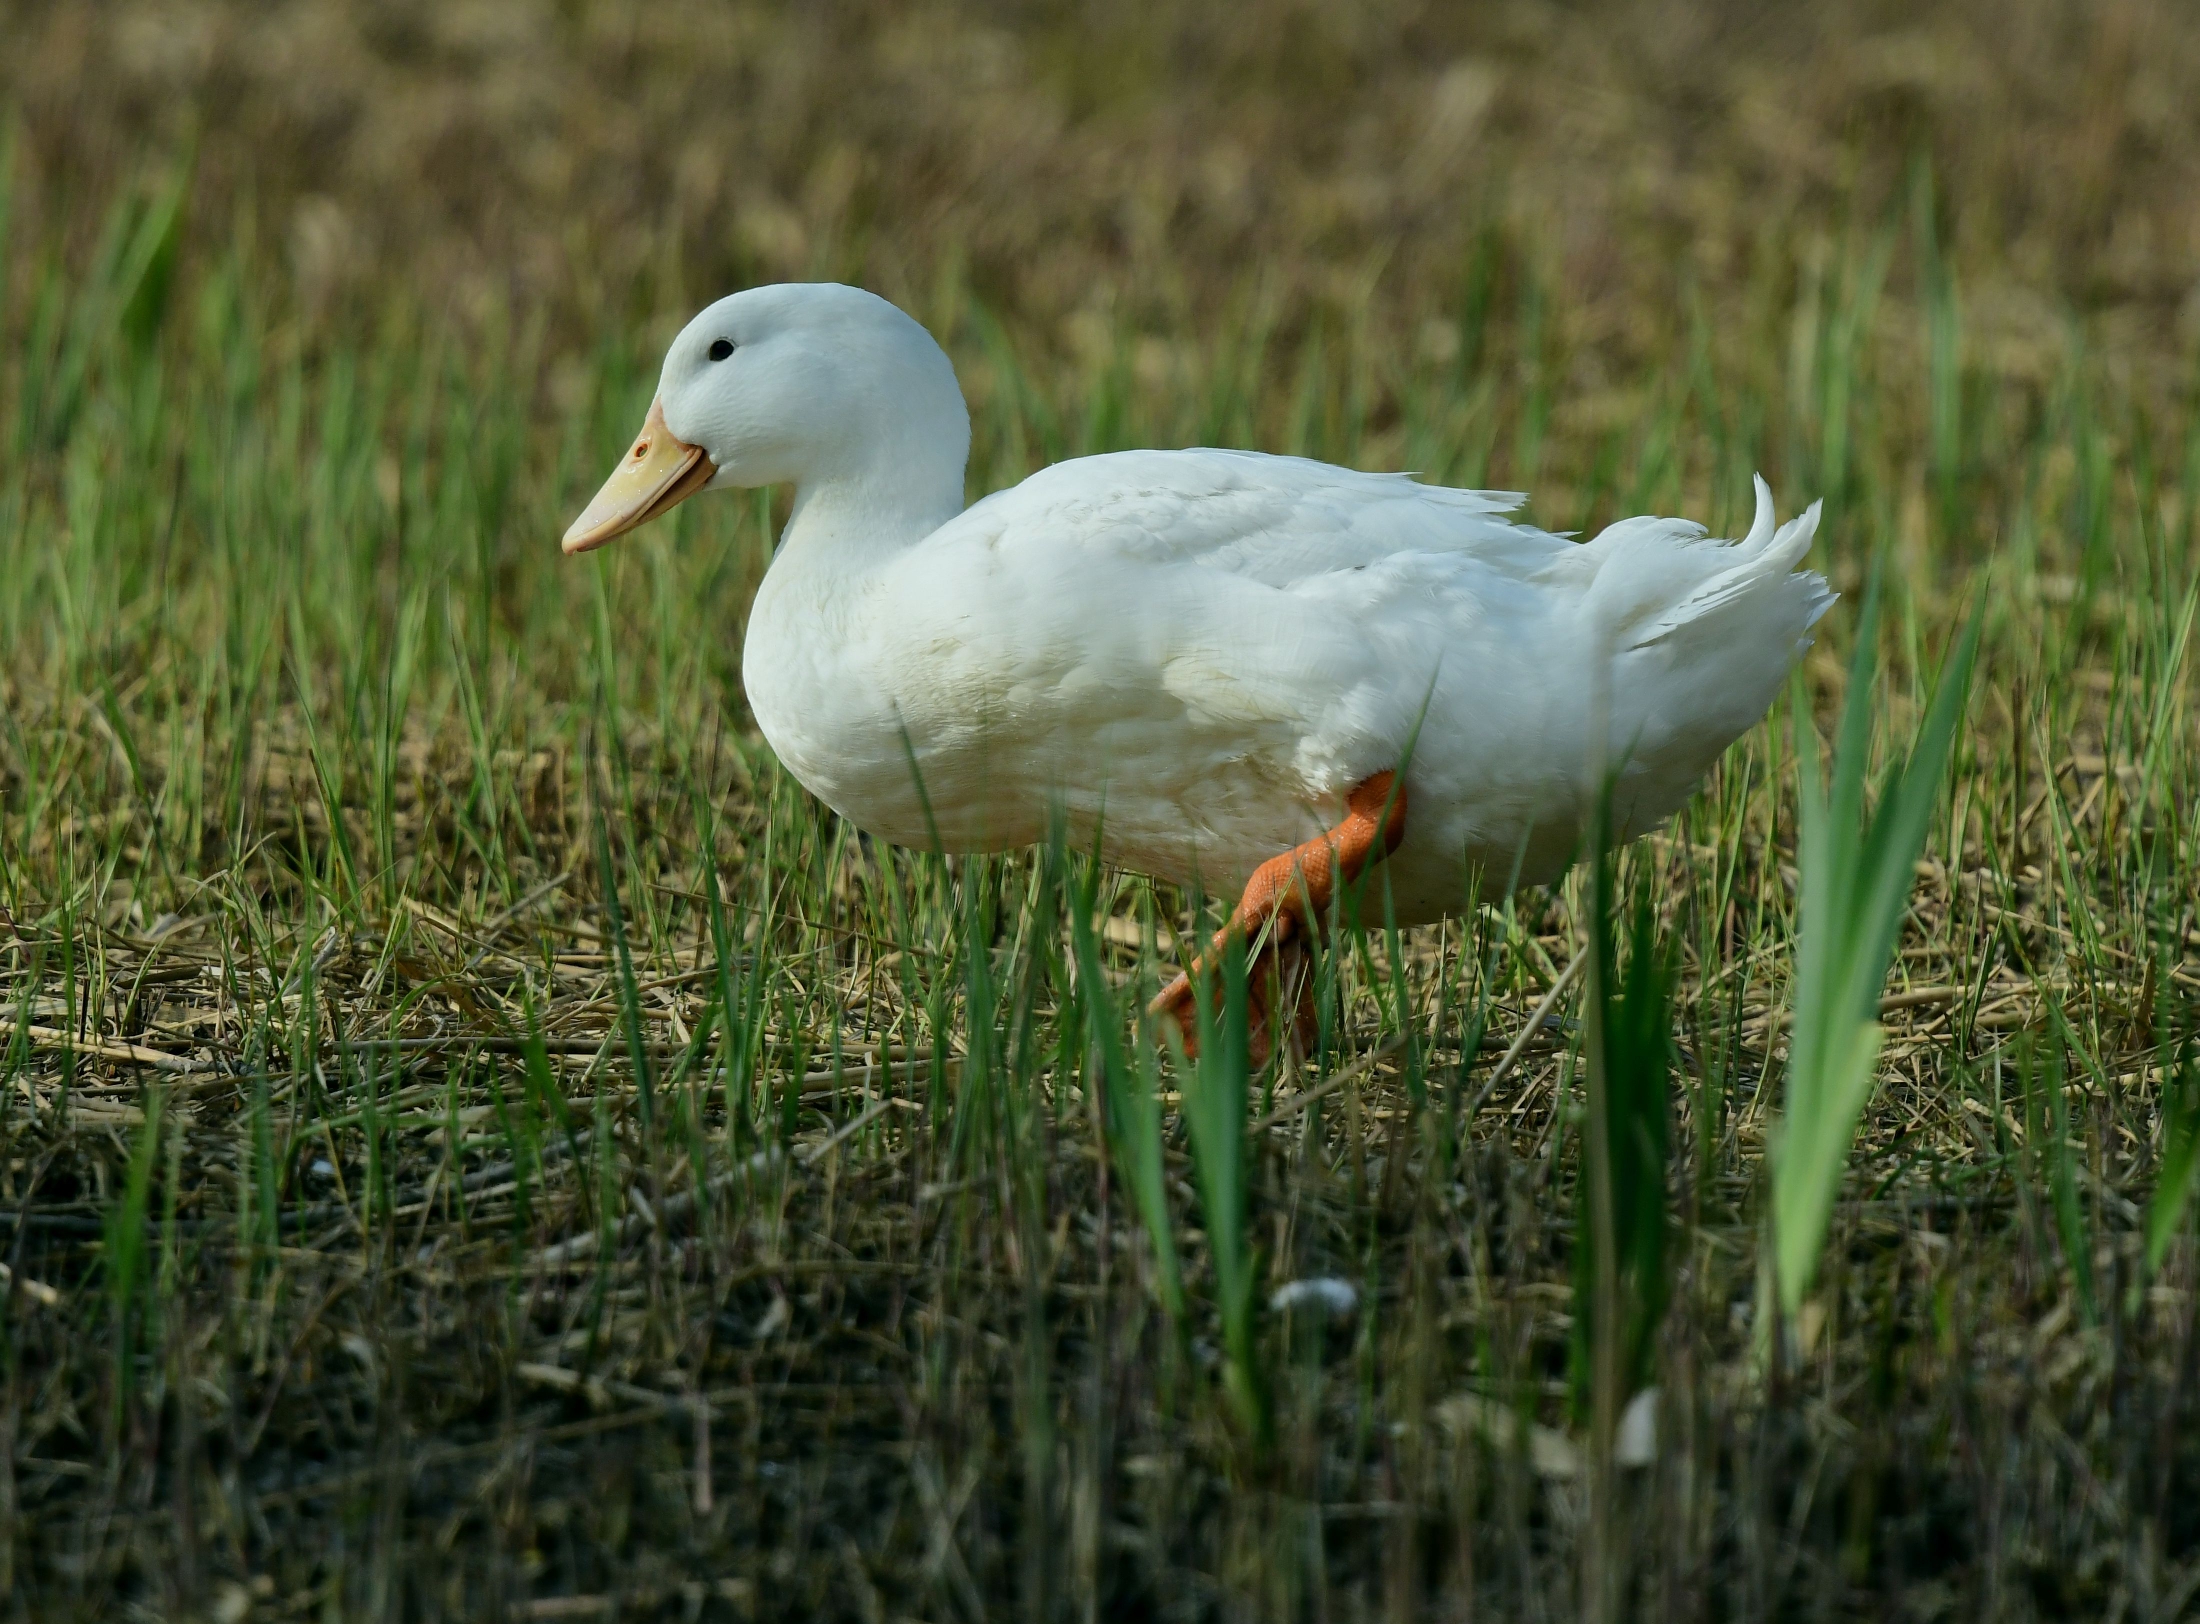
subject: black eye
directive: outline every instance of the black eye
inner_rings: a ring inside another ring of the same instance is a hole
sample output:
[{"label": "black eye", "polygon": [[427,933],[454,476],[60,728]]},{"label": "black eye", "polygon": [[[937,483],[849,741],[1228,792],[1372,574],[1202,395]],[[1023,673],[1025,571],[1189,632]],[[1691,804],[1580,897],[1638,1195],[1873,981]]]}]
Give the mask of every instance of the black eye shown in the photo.
[{"label": "black eye", "polygon": [[707,353],[710,360],[716,362],[725,360],[733,353],[735,346],[730,340],[720,338],[710,345]]}]

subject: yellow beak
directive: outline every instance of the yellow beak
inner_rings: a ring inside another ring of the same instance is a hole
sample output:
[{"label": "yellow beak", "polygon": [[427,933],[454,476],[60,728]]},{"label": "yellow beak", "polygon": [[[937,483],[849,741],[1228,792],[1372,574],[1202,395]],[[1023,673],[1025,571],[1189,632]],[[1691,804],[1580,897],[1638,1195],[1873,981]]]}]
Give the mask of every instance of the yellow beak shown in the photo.
[{"label": "yellow beak", "polygon": [[716,467],[702,449],[676,439],[666,426],[661,401],[653,401],[640,435],[585,510],[575,520],[562,539],[562,550],[569,555],[591,550],[664,513],[704,487],[715,475]]}]

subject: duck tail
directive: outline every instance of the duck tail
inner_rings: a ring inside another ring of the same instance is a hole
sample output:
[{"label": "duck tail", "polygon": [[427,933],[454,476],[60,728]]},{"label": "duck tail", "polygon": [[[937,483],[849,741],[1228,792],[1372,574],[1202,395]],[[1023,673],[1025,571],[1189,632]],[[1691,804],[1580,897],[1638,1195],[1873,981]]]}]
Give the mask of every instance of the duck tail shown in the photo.
[{"label": "duck tail", "polygon": [[1762,717],[1834,596],[1823,576],[1800,568],[1812,545],[1821,510],[1816,503],[1784,525],[1776,525],[1771,490],[1759,477],[1755,519],[1747,536],[1732,542],[1707,538],[1700,527],[1674,520],[1634,519],[1611,527],[1585,549],[1598,555],[1588,607],[1611,660],[1610,759],[1625,762],[1615,812],[1630,834],[1649,828],[1683,802],[1698,779],[1729,745]]},{"label": "duck tail", "polygon": [[1673,585],[1680,590],[1654,612],[1641,616],[1619,640],[1619,650],[1645,649],[1672,638],[1699,634],[1738,614],[1760,629],[1771,623],[1788,627],[1794,655],[1810,646],[1809,631],[1837,598],[1822,575],[1796,569],[1810,552],[1823,506],[1817,501],[1785,524],[1776,526],[1773,495],[1762,475],[1755,477],[1756,511],[1749,534],[1734,543],[1694,542],[1687,551],[1698,556],[1699,570],[1676,571]]}]

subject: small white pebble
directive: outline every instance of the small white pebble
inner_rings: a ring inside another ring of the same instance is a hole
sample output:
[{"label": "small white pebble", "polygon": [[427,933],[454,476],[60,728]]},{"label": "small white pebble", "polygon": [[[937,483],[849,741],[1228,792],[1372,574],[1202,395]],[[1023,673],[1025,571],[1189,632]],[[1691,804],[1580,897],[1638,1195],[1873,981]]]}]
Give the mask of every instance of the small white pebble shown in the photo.
[{"label": "small white pebble", "polygon": [[751,1340],[759,1342],[767,1340],[785,1329],[791,1320],[791,1311],[785,1297],[775,1295],[770,1305],[750,1333]]},{"label": "small white pebble", "polygon": [[1614,1440],[1613,1455],[1616,1463],[1625,1467],[1647,1467],[1657,1459],[1657,1424],[1659,1388],[1649,1387],[1637,1393],[1622,1413]]},{"label": "small white pebble", "polygon": [[1358,1291],[1351,1282],[1337,1277],[1311,1277],[1289,1281],[1275,1289],[1268,1302],[1273,1312],[1287,1312],[1302,1308],[1319,1308],[1333,1318],[1343,1318],[1353,1313],[1357,1306]]}]

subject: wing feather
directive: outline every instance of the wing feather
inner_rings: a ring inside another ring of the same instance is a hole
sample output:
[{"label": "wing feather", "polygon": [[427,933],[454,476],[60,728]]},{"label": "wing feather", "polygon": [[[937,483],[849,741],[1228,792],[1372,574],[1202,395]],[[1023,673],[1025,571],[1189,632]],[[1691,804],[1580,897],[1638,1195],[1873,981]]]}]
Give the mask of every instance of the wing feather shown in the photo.
[{"label": "wing feather", "polygon": [[1505,517],[1525,502],[1522,494],[1425,485],[1406,474],[1359,472],[1297,457],[1203,448],[1178,451],[1129,451],[1075,459],[1043,469],[1019,485],[978,502],[942,530],[987,535],[999,546],[1098,547],[1144,563],[1203,566],[1279,588],[1411,552],[1470,557],[1501,574],[1527,580],[1573,548],[1565,539]]}]

